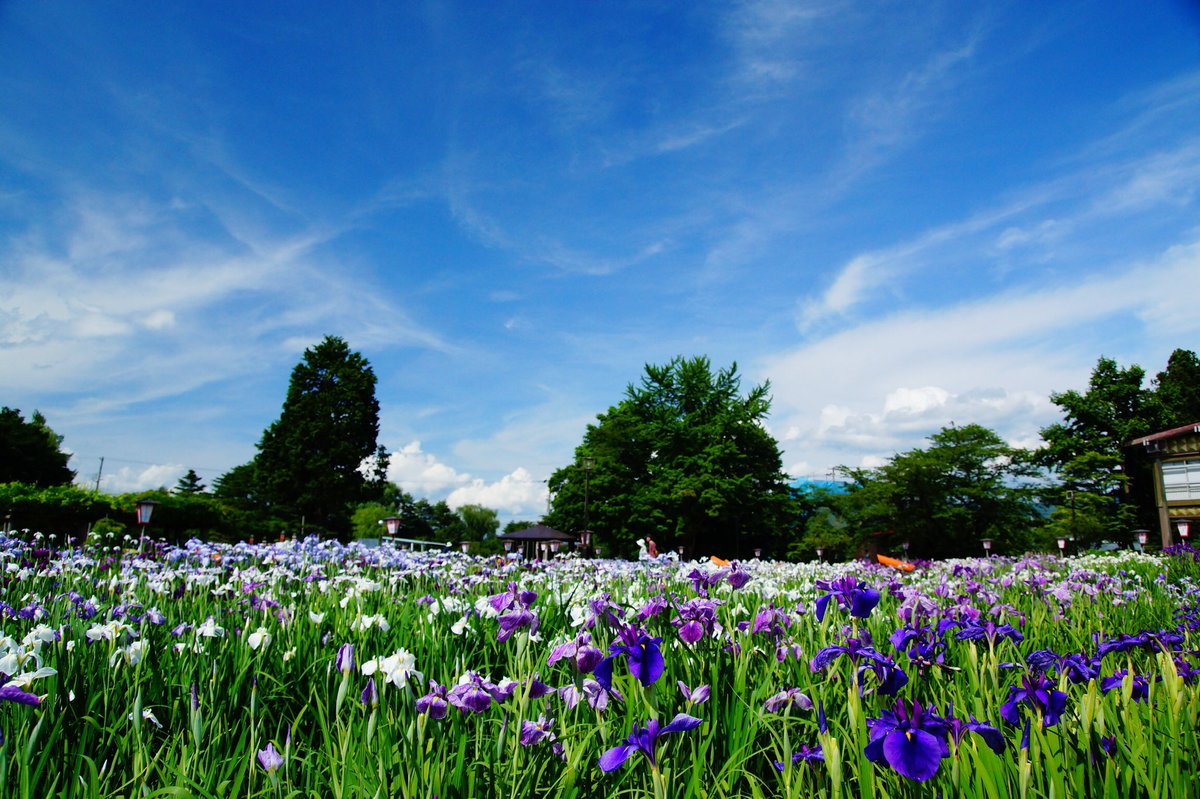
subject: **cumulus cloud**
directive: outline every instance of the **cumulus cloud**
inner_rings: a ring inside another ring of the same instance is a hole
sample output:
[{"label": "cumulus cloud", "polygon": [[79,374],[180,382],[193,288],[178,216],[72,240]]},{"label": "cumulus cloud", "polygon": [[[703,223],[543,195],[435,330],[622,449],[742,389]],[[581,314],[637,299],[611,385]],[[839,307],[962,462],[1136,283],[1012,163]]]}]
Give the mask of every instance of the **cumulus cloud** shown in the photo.
[{"label": "cumulus cloud", "polygon": [[186,472],[186,467],[180,464],[156,464],[140,468],[124,466],[114,471],[105,472],[101,478],[101,487],[104,492],[115,494],[129,493],[160,488],[172,488]]},{"label": "cumulus cloud", "polygon": [[439,461],[434,455],[422,451],[421,441],[413,441],[391,454],[387,475],[388,480],[395,483],[405,490],[422,497],[429,497],[471,482],[471,475],[460,473],[452,467]]},{"label": "cumulus cloud", "polygon": [[494,481],[472,476],[440,461],[435,455],[423,451],[421,441],[412,441],[391,455],[387,476],[389,480],[415,495],[431,499],[444,499],[452,510],[472,503],[499,511],[502,516],[541,516],[546,510],[548,491],[546,481],[537,479],[524,467],[520,467]]},{"label": "cumulus cloud", "polygon": [[456,508],[469,504],[477,504],[516,516],[527,515],[541,516],[546,510],[548,491],[546,483],[536,479],[524,468],[519,467],[497,481],[489,483],[479,479],[475,479],[451,492],[446,501],[451,508]]}]

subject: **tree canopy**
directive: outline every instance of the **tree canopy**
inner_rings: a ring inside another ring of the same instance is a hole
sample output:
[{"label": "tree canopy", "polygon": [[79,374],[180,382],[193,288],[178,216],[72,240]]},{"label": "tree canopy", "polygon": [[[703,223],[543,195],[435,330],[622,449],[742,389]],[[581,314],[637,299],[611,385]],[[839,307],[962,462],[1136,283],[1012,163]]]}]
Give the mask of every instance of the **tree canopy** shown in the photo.
[{"label": "tree canopy", "polygon": [[1030,544],[1029,533],[1038,523],[1033,478],[1037,470],[1024,452],[1009,446],[994,431],[975,424],[946,427],[930,437],[930,447],[901,453],[877,469],[844,469],[853,483],[841,506],[858,525],[860,541],[876,535],[881,547],[895,549],[906,540],[914,557],[939,558],[982,554],[982,539],[993,539],[996,551],[1021,552]]},{"label": "tree canopy", "polygon": [[257,501],[266,504],[273,515],[298,520],[303,516],[309,524],[339,533],[349,533],[351,506],[380,497],[389,456],[377,442],[379,426],[379,404],[375,395],[376,377],[367,360],[340,338],[331,336],[304,352],[303,360],[293,370],[281,416],[265,430],[259,443],[253,471]]},{"label": "tree canopy", "polygon": [[1063,411],[1063,420],[1040,431],[1044,444],[1038,457],[1058,480],[1047,496],[1058,508],[1055,521],[1059,534],[1074,536],[1083,542],[1102,539],[1128,541],[1134,528],[1155,526],[1155,499],[1150,464],[1143,454],[1126,448],[1131,439],[1200,420],[1200,362],[1192,351],[1177,349],[1170,356],[1166,369],[1158,374],[1150,386],[1145,386],[1145,370],[1139,366],[1122,367],[1112,358],[1100,357],[1084,392],[1073,390],[1051,394],[1051,401]]},{"label": "tree canopy", "polygon": [[189,494],[202,494],[205,490],[205,486],[194,469],[188,469],[184,476],[181,477],[174,489],[176,493]]},{"label": "tree canopy", "polygon": [[20,411],[6,406],[0,409],[0,483],[19,482],[41,487],[71,484],[76,473],[68,467],[69,454],[62,452],[60,448],[63,438],[52,430],[41,413],[35,410],[30,421],[26,422]]},{"label": "tree canopy", "polygon": [[651,536],[663,552],[683,545],[690,554],[746,555],[755,546],[782,551],[791,520],[792,507],[778,445],[762,425],[770,410],[769,384],[756,385],[743,396],[736,364],[714,372],[707,357],[676,358],[664,366],[646,365],[640,384],[627,386],[624,399],[590,424],[571,464],[556,471],[549,480],[554,506],[546,521],[558,529],[579,532],[589,526],[596,541],[630,553],[637,539]]}]

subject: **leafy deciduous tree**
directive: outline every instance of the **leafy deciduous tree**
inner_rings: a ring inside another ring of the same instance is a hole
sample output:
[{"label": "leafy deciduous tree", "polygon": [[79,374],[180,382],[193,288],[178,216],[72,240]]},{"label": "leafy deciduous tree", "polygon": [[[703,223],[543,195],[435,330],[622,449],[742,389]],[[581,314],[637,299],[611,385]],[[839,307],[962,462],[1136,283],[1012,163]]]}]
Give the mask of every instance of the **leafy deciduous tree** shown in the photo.
[{"label": "leafy deciduous tree", "polygon": [[1109,538],[1126,542],[1135,526],[1151,526],[1154,504],[1152,483],[1147,462],[1124,447],[1131,439],[1156,431],[1158,422],[1153,393],[1143,385],[1145,373],[1141,366],[1120,367],[1113,359],[1101,357],[1093,371],[1086,392],[1073,390],[1051,394],[1051,401],[1062,410],[1065,420],[1042,429],[1043,448],[1039,452],[1039,460],[1053,471],[1059,482],[1045,495],[1057,507],[1056,532],[1085,539]]},{"label": "leafy deciduous tree", "polygon": [[843,469],[853,479],[852,489],[840,506],[858,523],[860,541],[876,533],[889,533],[888,543],[896,546],[907,539],[913,556],[931,558],[982,554],[981,539],[992,538],[998,551],[1023,551],[1029,542],[1028,533],[1038,522],[1031,479],[1037,471],[1025,453],[1007,445],[995,432],[974,424],[947,427],[930,437],[931,446],[898,454],[878,469]]},{"label": "leafy deciduous tree", "polygon": [[777,444],[762,425],[770,409],[769,384],[755,386],[743,397],[736,365],[714,372],[707,357],[676,358],[664,366],[647,365],[640,384],[628,386],[624,399],[589,425],[573,463],[555,472],[549,482],[556,499],[546,523],[563,530],[582,531],[586,525],[594,531],[596,543],[607,542],[628,553],[637,539],[652,536],[662,551],[684,545],[693,554],[746,555],[755,545],[782,552],[793,518],[793,507]]}]

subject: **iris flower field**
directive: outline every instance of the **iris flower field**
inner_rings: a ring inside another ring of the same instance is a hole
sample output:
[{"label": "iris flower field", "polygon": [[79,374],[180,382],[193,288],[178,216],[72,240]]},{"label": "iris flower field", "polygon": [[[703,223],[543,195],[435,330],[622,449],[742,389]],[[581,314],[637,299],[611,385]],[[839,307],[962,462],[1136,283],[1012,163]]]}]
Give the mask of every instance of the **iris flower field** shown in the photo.
[{"label": "iris flower field", "polygon": [[536,563],[305,540],[265,545],[189,543],[181,548],[109,539],[57,548],[53,536],[0,539],[4,586],[0,600],[0,795],[8,797],[405,797],[1004,797],[1180,797],[1194,794],[1198,758],[1200,566],[1192,549],[1073,557],[1034,556],[921,563],[910,574],[868,563],[638,562],[561,557]]}]

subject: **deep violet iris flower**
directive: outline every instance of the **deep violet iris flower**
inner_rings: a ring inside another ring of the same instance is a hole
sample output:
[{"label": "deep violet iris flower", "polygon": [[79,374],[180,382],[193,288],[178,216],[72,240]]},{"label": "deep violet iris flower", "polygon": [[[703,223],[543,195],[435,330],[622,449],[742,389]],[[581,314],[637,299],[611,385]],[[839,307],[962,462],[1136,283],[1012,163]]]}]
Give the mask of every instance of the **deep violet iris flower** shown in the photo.
[{"label": "deep violet iris flower", "polygon": [[942,759],[948,757],[950,752],[947,740],[948,730],[944,720],[924,711],[918,702],[913,702],[911,712],[904,707],[904,701],[899,700],[893,711],[883,711],[880,718],[867,720],[870,730],[870,741],[863,753],[869,761],[875,763],[883,762],[905,778],[919,782],[927,781],[937,774]]},{"label": "deep violet iris flower", "polygon": [[652,769],[657,770],[657,763],[655,755],[655,749],[658,739],[667,734],[687,731],[697,728],[703,720],[679,712],[668,725],[660,727],[658,721],[654,719],[649,720],[644,728],[634,725],[633,730],[626,742],[605,752],[599,759],[599,768],[606,773],[612,772],[624,765],[631,755],[640,751],[649,761]]},{"label": "deep violet iris flower", "polygon": [[1043,721],[1043,729],[1056,725],[1065,709],[1067,698],[1066,694],[1053,688],[1053,684],[1043,673],[1033,676],[1027,675],[1022,678],[1022,685],[1010,687],[1008,699],[1001,708],[1000,713],[1003,720],[1012,726],[1020,725],[1021,708],[1026,705],[1041,714]]},{"label": "deep violet iris flower", "polygon": [[819,590],[827,592],[817,599],[815,607],[817,621],[822,621],[829,603],[832,600],[843,607],[855,618],[867,618],[880,600],[880,593],[872,588],[860,587],[855,577],[847,575],[831,581],[816,580],[814,584]]},{"label": "deep violet iris flower", "polygon": [[628,626],[619,632],[619,641],[609,646],[610,654],[596,666],[593,673],[597,682],[607,691],[612,691],[612,674],[614,661],[619,658],[624,658],[631,674],[645,687],[650,686],[662,676],[665,666],[660,649],[662,638],[652,638],[640,629]]}]

